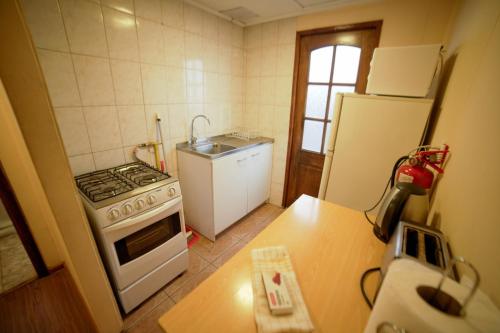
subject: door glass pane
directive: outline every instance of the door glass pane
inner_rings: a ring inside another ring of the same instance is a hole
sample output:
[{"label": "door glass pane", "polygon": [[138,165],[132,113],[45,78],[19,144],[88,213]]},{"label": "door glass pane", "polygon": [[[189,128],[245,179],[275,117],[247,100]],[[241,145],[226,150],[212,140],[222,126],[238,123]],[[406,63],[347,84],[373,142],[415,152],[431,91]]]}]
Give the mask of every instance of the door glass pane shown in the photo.
[{"label": "door glass pane", "polygon": [[354,92],[355,90],[355,86],[337,86],[333,85],[332,87],[329,105],[328,118],[330,120],[332,120],[333,116],[334,108],[335,104],[336,96],[337,93],[350,92]]},{"label": "door glass pane", "polygon": [[321,147],[324,123],[319,121],[305,120],[304,125],[303,137],[302,144],[302,149],[317,152],[321,152]]},{"label": "door glass pane", "polygon": [[137,231],[119,240],[114,243],[120,265],[125,264],[147,253],[160,246],[176,235],[181,231],[179,214],[178,212],[155,223]]},{"label": "door glass pane", "polygon": [[357,47],[340,45],[336,48],[334,69],[333,78],[333,83],[355,83],[356,81],[358,71],[360,54],[361,49]]},{"label": "door glass pane", "polygon": [[322,152],[325,153],[326,153],[327,147],[328,149],[328,144],[330,139],[332,123],[330,122],[331,123],[327,123],[325,138],[324,146]]},{"label": "door glass pane", "polygon": [[328,85],[308,85],[305,116],[308,117],[324,119],[325,114],[326,110],[327,97],[328,93]]},{"label": "door glass pane", "polygon": [[325,83],[329,82],[330,78],[331,67],[333,52],[333,46],[328,46],[312,51],[310,56],[309,75],[309,82],[318,82]]}]

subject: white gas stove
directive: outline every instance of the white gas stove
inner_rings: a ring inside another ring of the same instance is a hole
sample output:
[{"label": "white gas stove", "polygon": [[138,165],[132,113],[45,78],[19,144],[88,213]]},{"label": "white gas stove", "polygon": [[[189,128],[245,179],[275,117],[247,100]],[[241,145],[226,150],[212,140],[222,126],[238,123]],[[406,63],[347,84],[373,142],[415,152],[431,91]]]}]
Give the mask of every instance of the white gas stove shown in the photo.
[{"label": "white gas stove", "polygon": [[129,312],[175,277],[187,269],[188,263],[187,245],[181,192],[178,180],[147,165],[140,162],[137,162],[86,174],[74,178],[78,187],[102,257],[121,305],[125,313]]}]

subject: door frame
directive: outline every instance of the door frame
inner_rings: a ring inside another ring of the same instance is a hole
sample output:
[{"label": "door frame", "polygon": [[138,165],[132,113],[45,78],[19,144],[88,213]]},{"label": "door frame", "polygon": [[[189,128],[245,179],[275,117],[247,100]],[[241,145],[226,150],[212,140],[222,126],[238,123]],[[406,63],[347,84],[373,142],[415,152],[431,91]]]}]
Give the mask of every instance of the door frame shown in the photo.
[{"label": "door frame", "polygon": [[336,26],[311,29],[310,30],[298,31],[296,34],[295,53],[292,92],[288,140],[286,160],[285,177],[282,200],[282,206],[286,207],[288,189],[290,184],[290,171],[292,159],[292,148],[293,144],[294,122],[297,110],[296,109],[299,69],[301,44],[302,38],[307,36],[332,33],[353,31],[370,29],[374,30],[379,40],[380,38],[383,20],[377,20],[375,21],[370,21]]}]

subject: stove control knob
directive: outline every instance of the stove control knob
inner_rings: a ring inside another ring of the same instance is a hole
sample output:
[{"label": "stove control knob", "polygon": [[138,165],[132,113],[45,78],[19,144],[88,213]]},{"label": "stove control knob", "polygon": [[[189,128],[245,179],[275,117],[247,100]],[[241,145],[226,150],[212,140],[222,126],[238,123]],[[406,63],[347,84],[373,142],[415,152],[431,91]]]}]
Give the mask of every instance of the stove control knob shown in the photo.
[{"label": "stove control knob", "polygon": [[145,206],[145,201],[141,199],[138,199],[135,203],[135,208],[138,210],[140,210],[144,208]]},{"label": "stove control knob", "polygon": [[114,208],[109,211],[108,212],[108,217],[110,220],[114,220],[118,218],[120,215],[120,211],[118,209]]},{"label": "stove control knob", "polygon": [[172,187],[168,189],[168,193],[169,197],[173,197],[176,193],[176,192],[175,188]]},{"label": "stove control knob", "polygon": [[127,215],[131,214],[133,210],[133,206],[129,203],[123,205],[121,210],[122,210],[123,215]]},{"label": "stove control knob", "polygon": [[154,205],[152,204],[156,203],[157,200],[155,196],[151,194],[151,196],[150,194],[147,198],[147,201],[149,205]]}]

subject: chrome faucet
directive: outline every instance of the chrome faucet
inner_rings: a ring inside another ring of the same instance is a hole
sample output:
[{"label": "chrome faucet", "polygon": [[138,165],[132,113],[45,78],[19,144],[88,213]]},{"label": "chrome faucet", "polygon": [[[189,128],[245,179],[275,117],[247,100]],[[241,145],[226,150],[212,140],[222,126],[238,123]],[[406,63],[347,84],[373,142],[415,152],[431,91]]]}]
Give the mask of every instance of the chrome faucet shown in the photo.
[{"label": "chrome faucet", "polygon": [[211,126],[210,121],[208,117],[202,114],[200,114],[195,116],[194,116],[191,122],[191,133],[189,141],[189,144],[192,145],[196,143],[198,138],[194,137],[194,130],[193,132],[194,127],[194,123],[197,118],[204,118],[208,123]]}]

